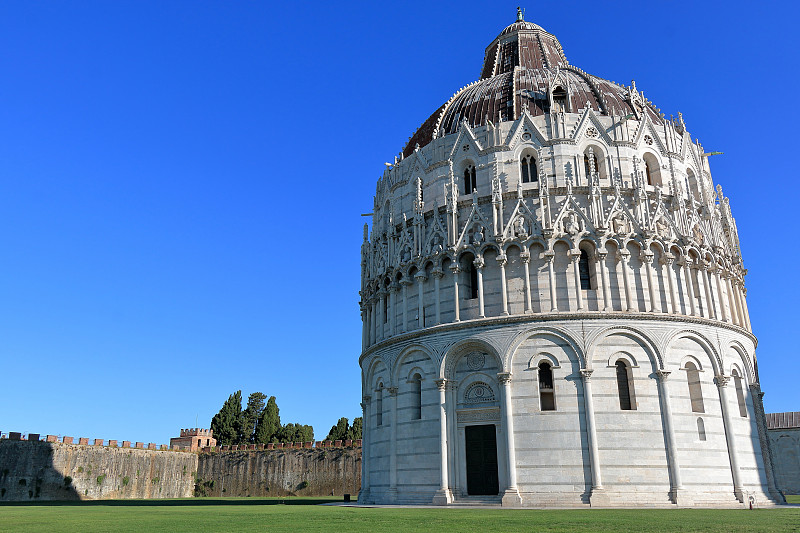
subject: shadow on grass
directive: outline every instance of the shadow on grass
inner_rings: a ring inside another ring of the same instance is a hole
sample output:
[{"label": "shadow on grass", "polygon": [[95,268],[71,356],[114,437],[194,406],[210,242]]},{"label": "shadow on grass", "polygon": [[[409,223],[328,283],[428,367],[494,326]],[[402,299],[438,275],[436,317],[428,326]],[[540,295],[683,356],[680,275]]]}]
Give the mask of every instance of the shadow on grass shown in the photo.
[{"label": "shadow on grass", "polygon": [[7,506],[81,506],[85,507],[96,506],[127,507],[187,507],[210,506],[223,506],[236,505],[243,506],[266,505],[316,505],[342,501],[342,498],[279,498],[197,498],[175,499],[141,499],[119,500],[94,500],[72,501],[34,501],[12,502],[0,502],[0,507]]}]

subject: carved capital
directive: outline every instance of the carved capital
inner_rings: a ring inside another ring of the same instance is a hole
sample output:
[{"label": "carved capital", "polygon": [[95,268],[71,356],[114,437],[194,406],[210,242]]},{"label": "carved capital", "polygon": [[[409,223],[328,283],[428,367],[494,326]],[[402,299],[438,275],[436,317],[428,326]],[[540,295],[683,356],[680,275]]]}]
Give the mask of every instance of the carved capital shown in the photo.
[{"label": "carved capital", "polygon": [[581,250],[579,249],[573,249],[569,251],[570,261],[572,262],[576,262],[580,260],[581,254]]},{"label": "carved capital", "polygon": [[364,395],[362,398],[362,407],[369,404],[371,400],[371,396],[369,395]]},{"label": "carved capital", "polygon": [[399,291],[401,287],[399,283],[395,281],[391,283],[388,288],[390,292],[397,292]]},{"label": "carved capital", "polygon": [[674,255],[670,253],[666,253],[664,254],[663,254],[660,260],[661,263],[669,266],[672,265],[675,259]]},{"label": "carved capital", "polygon": [[627,263],[630,257],[630,253],[627,249],[623,249],[618,251],[616,256],[618,260]]},{"label": "carved capital", "polygon": [[440,379],[433,380],[436,385],[438,390],[441,391],[445,391],[447,387],[448,381],[447,379],[442,378]]},{"label": "carved capital", "polygon": [[590,369],[581,369],[580,372],[581,376],[584,381],[589,381],[594,370]]},{"label": "carved capital", "polygon": [[392,396],[395,396],[397,393],[398,392],[398,388],[396,387],[388,387],[384,389]]},{"label": "carved capital", "polygon": [[555,256],[555,252],[552,250],[546,250],[543,255],[546,261],[551,262],[553,262]]},{"label": "carved capital", "polygon": [[721,375],[717,375],[714,379],[716,385],[721,388],[726,387],[729,382],[731,378],[730,376]]},{"label": "carved capital", "polygon": [[509,372],[501,372],[497,374],[498,381],[502,384],[505,384],[510,383],[512,376],[513,375]]},{"label": "carved capital", "polygon": [[655,371],[655,373],[657,377],[660,381],[666,381],[670,375],[672,371],[662,370],[664,369],[660,369]]},{"label": "carved capital", "polygon": [[500,266],[505,267],[507,264],[507,257],[504,253],[503,255],[499,255],[496,259]]},{"label": "carved capital", "polygon": [[423,271],[418,271],[415,275],[416,280],[421,283],[427,280],[427,276],[425,272]]},{"label": "carved capital", "polygon": [[531,256],[530,252],[526,251],[520,253],[520,257],[523,263],[529,263],[531,258]]},{"label": "carved capital", "polygon": [[437,267],[431,271],[432,274],[435,278],[440,279],[444,276],[444,272],[442,271],[440,267]]},{"label": "carved capital", "polygon": [[402,285],[407,287],[413,284],[413,281],[405,277],[404,277],[398,282]]},{"label": "carved capital", "polygon": [[452,264],[449,268],[454,275],[455,275],[461,272],[460,266],[457,264]]},{"label": "carved capital", "polygon": [[654,253],[651,251],[647,251],[640,254],[640,260],[643,264],[648,263],[646,264],[652,263],[652,262],[654,258]]},{"label": "carved capital", "polygon": [[473,264],[474,266],[480,270],[484,268],[485,264],[483,257],[479,256],[474,259]]}]

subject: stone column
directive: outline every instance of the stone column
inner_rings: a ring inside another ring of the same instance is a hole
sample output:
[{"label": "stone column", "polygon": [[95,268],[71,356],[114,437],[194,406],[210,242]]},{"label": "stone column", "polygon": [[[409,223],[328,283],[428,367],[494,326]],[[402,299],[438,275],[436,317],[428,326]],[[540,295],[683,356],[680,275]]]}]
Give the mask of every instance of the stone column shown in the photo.
[{"label": "stone column", "polygon": [[740,319],[738,314],[736,302],[733,287],[731,274],[729,272],[725,272],[724,278],[726,283],[727,289],[728,300],[732,323],[736,324],[740,324]]},{"label": "stone column", "polygon": [[640,259],[645,266],[648,286],[649,300],[648,312],[661,312],[659,300],[657,296],[658,292],[658,288],[654,282],[653,270],[652,263],[653,265],[654,253],[649,250],[640,255]]},{"label": "stone column", "polygon": [[745,326],[748,331],[752,331],[751,325],[749,317],[749,311],[747,305],[746,296],[747,290],[744,286],[744,283],[742,283],[741,290],[742,310],[743,308],[744,319],[746,326]]},{"label": "stone column", "polygon": [[739,325],[743,328],[747,329],[746,322],[744,316],[743,305],[741,297],[740,286],[738,280],[733,279],[733,293],[739,319]]},{"label": "stone column", "polygon": [[624,286],[624,292],[625,296],[624,300],[623,311],[630,312],[635,311],[633,303],[633,296],[630,285],[629,267],[628,263],[630,256],[630,252],[627,250],[620,250],[618,253],[618,259],[622,264],[622,270]]},{"label": "stone column", "polygon": [[390,431],[390,461],[389,476],[390,486],[387,494],[389,501],[395,501],[397,498],[397,394],[398,390],[397,387],[389,387],[385,389],[390,395],[391,422]]},{"label": "stone column", "polygon": [[505,267],[507,263],[507,256],[504,254],[497,256],[497,260],[500,268],[501,280],[502,309],[503,315],[509,315],[508,307],[507,284],[506,276]]},{"label": "stone column", "polygon": [[422,329],[425,327],[424,308],[424,282],[428,279],[424,271],[418,271],[415,277],[417,281],[418,289],[418,329]]},{"label": "stone column", "polygon": [[460,306],[459,291],[458,276],[461,271],[459,265],[454,264],[449,267],[453,274],[454,290],[454,322],[460,322]]},{"label": "stone column", "polygon": [[369,329],[370,345],[372,345],[376,342],[375,331],[375,316],[374,303],[372,298],[369,303]]},{"label": "stone column", "polygon": [[440,267],[436,266],[432,272],[434,279],[435,307],[435,324],[441,324],[440,301],[440,281],[444,274]]},{"label": "stone column", "polygon": [[602,288],[603,306],[602,310],[606,312],[613,311],[613,305],[610,292],[610,284],[607,266],[605,262],[607,255],[607,251],[598,251],[597,256],[600,267]]},{"label": "stone column", "polygon": [[447,414],[446,413],[446,397],[447,379],[437,379],[435,382],[439,392],[440,418],[440,487],[435,494],[432,503],[435,505],[447,505],[453,501],[452,494],[449,487],[448,472]]},{"label": "stone column", "polygon": [[729,405],[726,391],[727,385],[730,380],[730,376],[721,375],[717,375],[714,380],[718,387],[719,395],[722,409],[723,421],[733,482],[733,491],[734,495],[739,502],[743,503],[743,498],[742,487],[740,479],[740,474],[736,449],[736,442],[733,425],[731,418]]},{"label": "stone column", "polygon": [[667,275],[669,291],[669,312],[673,314],[678,314],[680,310],[675,288],[676,284],[674,277],[673,267],[674,257],[671,253],[665,253],[662,258],[663,263],[667,271]]},{"label": "stone column", "polygon": [[368,345],[368,316],[367,311],[365,307],[362,302],[361,308],[362,326],[362,350],[366,349]]},{"label": "stone column", "polygon": [[396,316],[397,294],[400,289],[400,285],[395,282],[392,282],[389,287],[389,314],[390,334],[393,336],[397,334],[396,321]]},{"label": "stone column", "polygon": [[530,259],[530,253],[526,248],[520,255],[524,268],[524,277],[525,301],[525,313],[533,313],[530,280],[530,271],[529,267]]},{"label": "stone column", "polygon": [[570,260],[573,267],[572,269],[575,294],[576,298],[577,310],[580,311],[584,309],[584,305],[582,295],[582,291],[580,283],[580,268],[579,264],[580,258],[580,250],[570,250]]},{"label": "stone column", "polygon": [[377,323],[376,327],[377,333],[377,340],[383,340],[385,337],[385,323],[386,319],[384,310],[386,301],[387,293],[383,288],[378,293],[379,298],[378,302]]},{"label": "stone column", "polygon": [[680,505],[689,505],[692,503],[687,501],[683,491],[677,454],[677,446],[675,441],[674,428],[670,400],[667,383],[667,379],[671,372],[663,370],[656,371],[661,402],[662,416],[667,443],[667,453],[671,482],[671,496],[673,503]]},{"label": "stone column", "polygon": [[716,285],[720,310],[722,316],[722,320],[725,322],[730,323],[730,318],[727,309],[726,302],[724,296],[723,284],[721,279],[720,268],[718,265],[715,265],[713,272],[716,283]]},{"label": "stone column", "polygon": [[484,302],[483,279],[483,269],[485,265],[483,257],[476,257],[473,263],[474,266],[477,270],[478,295],[479,311],[479,318],[485,318]]},{"label": "stone column", "polygon": [[408,322],[408,287],[413,283],[405,277],[403,277],[400,282],[402,287],[403,309],[403,332],[409,331]]},{"label": "stone column", "polygon": [[555,254],[553,250],[548,250],[543,253],[548,264],[549,286],[551,305],[550,312],[557,312],[556,288],[554,268],[554,258]]},{"label": "stone column", "polygon": [[696,303],[694,295],[694,286],[691,274],[691,269],[690,264],[686,257],[684,256],[679,264],[681,265],[684,275],[687,292],[687,296],[689,301],[691,313],[692,316],[698,316]]},{"label": "stone column", "polygon": [[363,422],[362,435],[362,457],[361,480],[361,489],[358,496],[358,501],[362,504],[369,503],[369,492],[370,480],[369,476],[370,460],[370,441],[371,433],[370,424],[371,426],[369,407],[371,396],[367,395],[362,398],[361,408],[362,406],[362,418]]},{"label": "stone column", "polygon": [[707,318],[716,318],[716,313],[707,274],[707,265],[705,262],[701,262],[698,266],[698,272],[697,270],[698,279],[702,280],[702,285],[701,292],[705,294]]},{"label": "stone column", "polygon": [[508,469],[507,473],[508,479],[508,487],[503,491],[502,498],[502,506],[521,506],[521,498],[517,486],[516,464],[514,432],[512,400],[511,385],[511,373],[507,372],[500,372],[497,376],[502,388],[503,400],[503,418],[505,429],[507,455]]},{"label": "stone column", "polygon": [[[604,488],[602,484],[598,446],[594,413],[591,380],[591,375],[594,370],[584,369],[580,370],[583,384],[584,408],[587,438],[589,449],[589,455],[592,478],[592,489],[590,501],[595,499],[598,493],[602,494]],[[601,494],[600,498],[604,498]]]}]

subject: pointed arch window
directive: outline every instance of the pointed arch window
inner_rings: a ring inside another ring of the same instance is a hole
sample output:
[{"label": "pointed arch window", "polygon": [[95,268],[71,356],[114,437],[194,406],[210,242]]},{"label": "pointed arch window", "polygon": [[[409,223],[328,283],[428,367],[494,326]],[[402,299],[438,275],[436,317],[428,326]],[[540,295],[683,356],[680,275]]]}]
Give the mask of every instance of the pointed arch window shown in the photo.
[{"label": "pointed arch window", "polygon": [[526,154],[521,160],[520,165],[522,183],[530,183],[538,181],[538,173],[535,158],[530,154]]},{"label": "pointed arch window", "polygon": [[633,391],[633,385],[631,377],[631,370],[627,363],[623,360],[618,360],[615,365],[616,367],[616,377],[619,397],[620,407],[621,410],[634,410]]},{"label": "pointed arch window", "polygon": [[551,411],[556,410],[555,404],[553,375],[550,363],[544,361],[539,363],[538,368],[538,374],[540,401],[540,407],[542,411]]},{"label": "pointed arch window", "polygon": [[592,290],[592,283],[589,256],[586,250],[581,250],[579,262],[580,285],[582,290]]},{"label": "pointed arch window", "polygon": [[703,420],[700,416],[697,419],[697,424],[698,436],[700,441],[706,441],[706,433]]},{"label": "pointed arch window", "polygon": [[470,164],[465,168],[464,173],[464,194],[472,194],[473,191],[477,189],[476,174],[475,166]]},{"label": "pointed arch window", "polygon": [[687,375],[688,386],[691,404],[692,412],[700,413],[704,413],[704,405],[699,371],[693,362],[687,362],[685,368]]},{"label": "pointed arch window", "polygon": [[567,93],[563,87],[559,86],[554,90],[552,94],[553,100],[553,111],[557,113],[560,112],[568,112],[567,103]]},{"label": "pointed arch window", "polygon": [[737,397],[740,415],[742,417],[747,417],[747,409],[743,386],[743,382],[742,378],[737,370],[733,368],[732,374]]}]

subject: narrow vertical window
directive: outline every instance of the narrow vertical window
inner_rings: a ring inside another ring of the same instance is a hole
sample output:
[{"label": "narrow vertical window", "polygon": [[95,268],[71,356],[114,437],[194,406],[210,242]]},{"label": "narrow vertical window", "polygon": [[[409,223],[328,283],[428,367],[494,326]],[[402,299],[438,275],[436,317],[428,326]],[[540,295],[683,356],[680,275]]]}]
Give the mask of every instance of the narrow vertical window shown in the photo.
[{"label": "narrow vertical window", "polygon": [[651,167],[651,163],[646,160],[645,161],[645,170],[647,182],[647,185],[654,185],[653,181],[653,177]]},{"label": "narrow vertical window", "polygon": [[567,94],[565,90],[561,87],[557,87],[553,92],[553,109],[555,113],[562,112],[567,112]]},{"label": "narrow vertical window", "polygon": [[540,394],[540,406],[542,411],[546,411],[555,410],[554,386],[552,368],[550,364],[546,362],[541,362],[538,366],[539,394]]},{"label": "narrow vertical window", "polygon": [[585,250],[581,250],[579,262],[580,285],[582,290],[588,290],[592,289],[591,282],[591,275],[589,259],[588,253]]},{"label": "narrow vertical window", "polygon": [[383,322],[384,324],[388,323],[389,303],[389,293],[385,294],[382,300],[383,300]]},{"label": "narrow vertical window", "polygon": [[734,381],[739,408],[741,418],[742,417],[747,417],[747,409],[745,397],[743,388],[742,379],[737,370],[732,370],[732,374]]},{"label": "narrow vertical window", "polygon": [[585,174],[587,179],[591,177],[591,170],[590,157],[595,169],[595,172],[599,174],[600,170],[597,159],[596,154],[592,153],[591,156],[588,153],[584,155],[584,160]]},{"label": "narrow vertical window", "polygon": [[467,286],[465,287],[468,300],[478,298],[478,292],[477,269],[474,264],[474,256],[471,254],[467,254],[461,257],[461,269],[464,273],[465,282]]},{"label": "narrow vertical window", "polygon": [[376,426],[382,426],[383,418],[383,384],[380,384],[376,392]]},{"label": "narrow vertical window", "polygon": [[415,420],[421,419],[421,392],[422,394],[421,385],[421,377],[419,374],[415,374],[411,381],[411,418]]},{"label": "narrow vertical window", "polygon": [[464,194],[472,194],[473,191],[477,189],[476,176],[476,171],[474,165],[468,165],[464,171]]},{"label": "narrow vertical window", "polygon": [[699,417],[697,419],[697,424],[698,436],[700,441],[706,441],[706,435],[703,418]]},{"label": "narrow vertical window", "polygon": [[694,363],[688,361],[685,366],[687,377],[692,412],[704,413],[704,403],[702,394],[702,390],[699,371]]},{"label": "narrow vertical window", "polygon": [[616,375],[618,390],[620,405],[620,410],[633,410],[630,377],[628,365],[622,360],[618,360],[616,363]]},{"label": "narrow vertical window", "polygon": [[523,183],[530,183],[538,181],[538,174],[536,162],[532,155],[528,154],[522,158],[520,165],[521,167],[521,177]]}]

